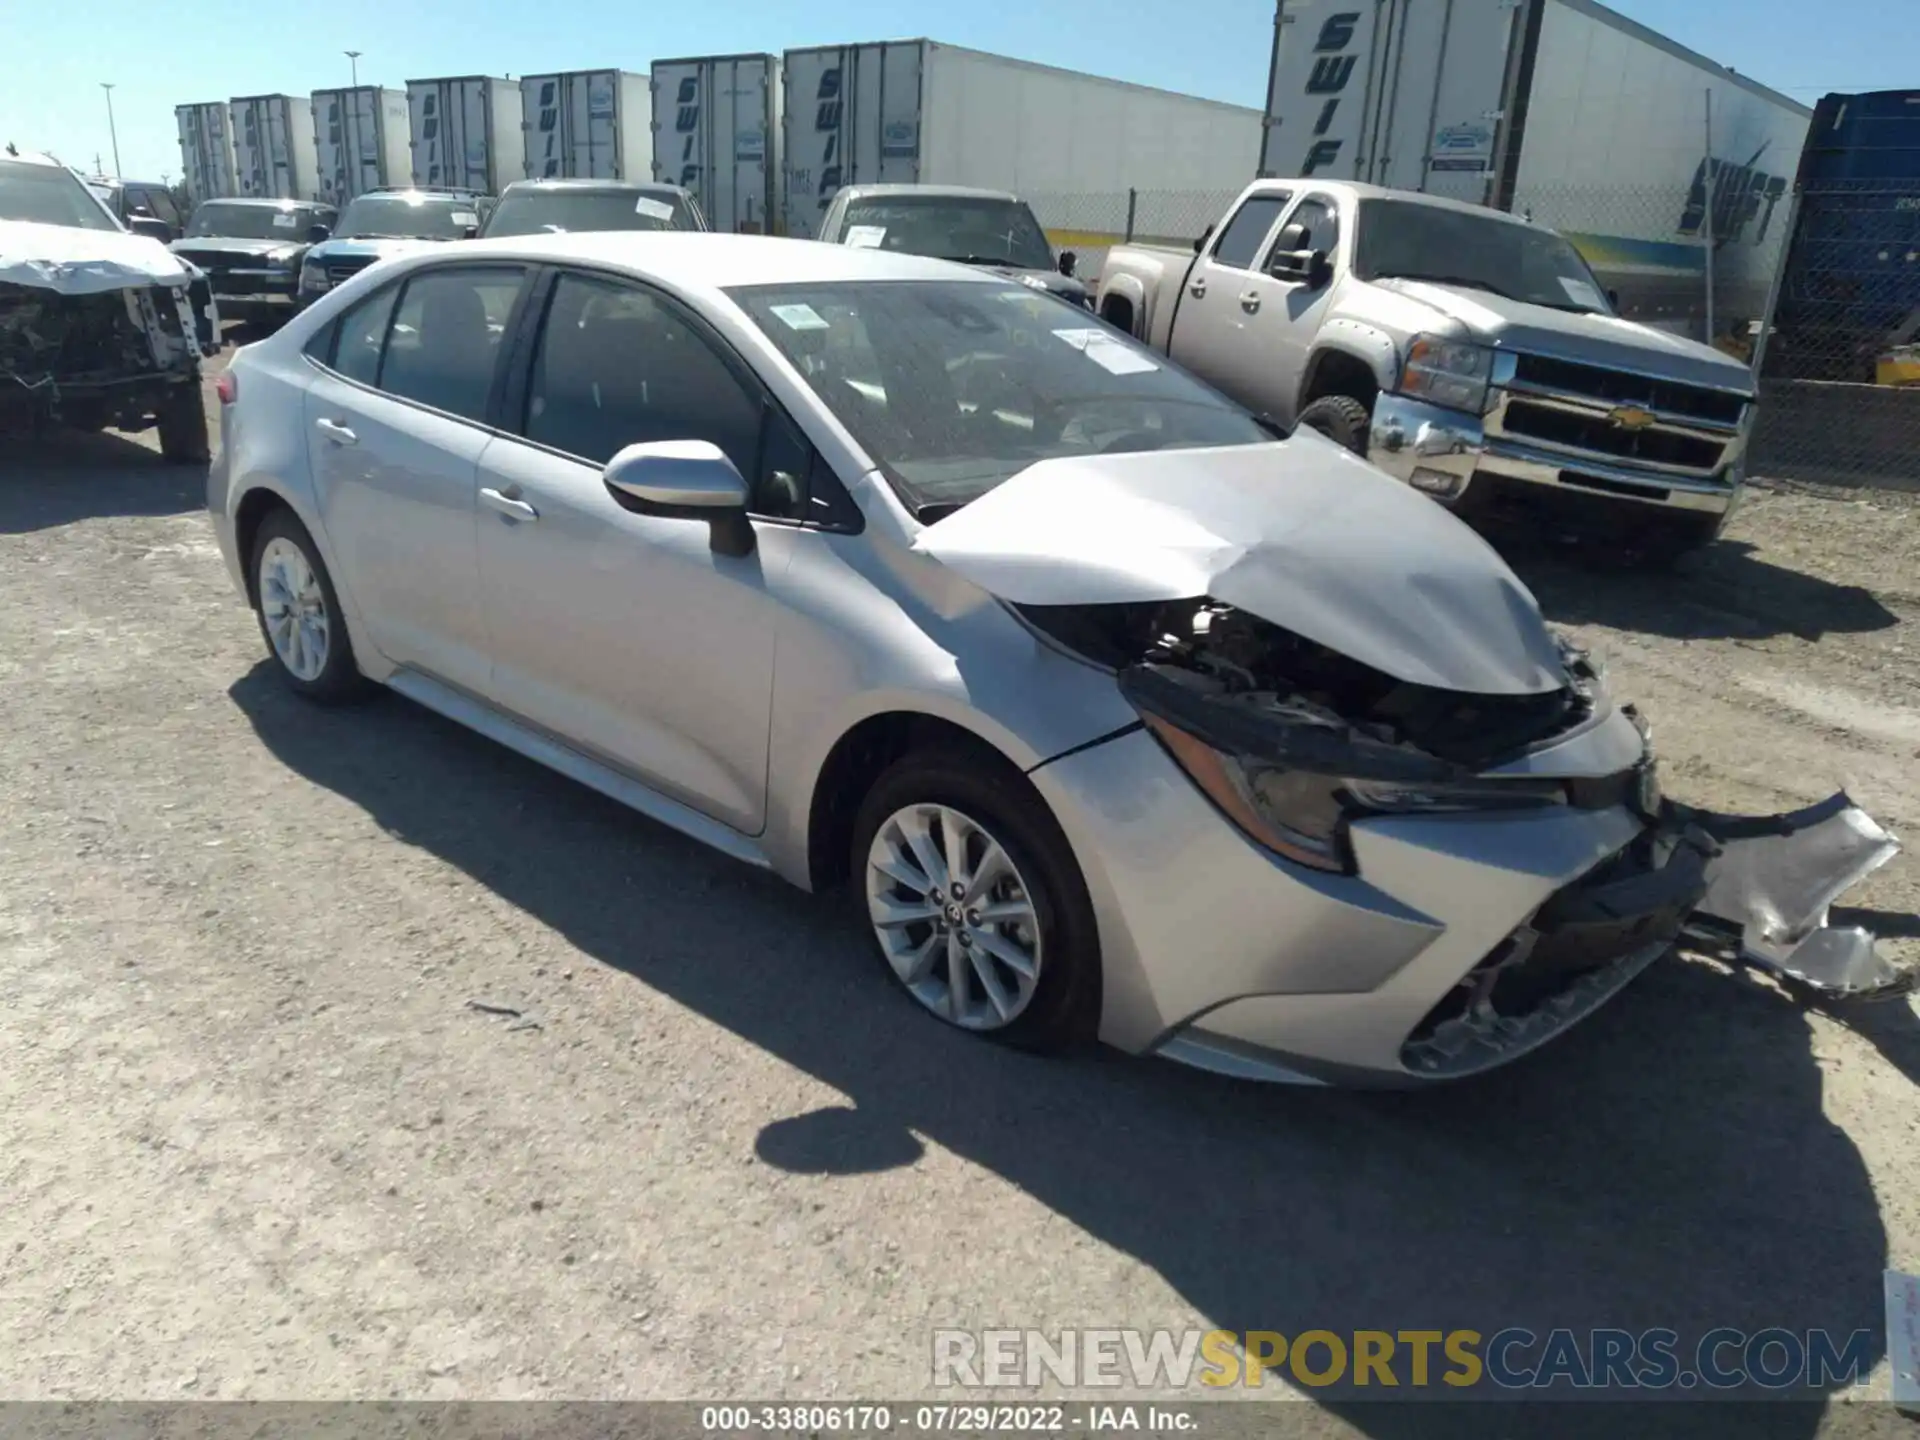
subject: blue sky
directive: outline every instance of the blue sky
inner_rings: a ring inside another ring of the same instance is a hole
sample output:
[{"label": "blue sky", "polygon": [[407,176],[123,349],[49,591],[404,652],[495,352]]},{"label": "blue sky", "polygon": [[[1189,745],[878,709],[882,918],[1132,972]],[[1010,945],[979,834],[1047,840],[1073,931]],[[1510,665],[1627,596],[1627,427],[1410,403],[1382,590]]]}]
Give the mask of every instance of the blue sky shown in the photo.
[{"label": "blue sky", "polygon": [[[840,0],[836,5],[750,0],[672,7],[631,4],[629,0],[413,0],[329,0],[325,5],[262,5],[256,0],[204,0],[158,8],[149,0],[27,5],[9,21],[7,81],[0,89],[0,142],[50,151],[89,171],[97,154],[113,168],[102,81],[111,81],[122,168],[128,175],[177,177],[181,167],[172,111],[177,103],[283,91],[299,94],[348,82],[347,48],[361,49],[360,80],[400,86],[407,78],[603,67],[645,71],[654,58],[921,36],[1254,106],[1263,104],[1273,0],[1087,0],[1074,5],[932,3],[928,0]],[[1894,0],[1614,0],[1614,8],[1727,65],[1810,103],[1824,91],[1920,87],[1920,2]]]}]

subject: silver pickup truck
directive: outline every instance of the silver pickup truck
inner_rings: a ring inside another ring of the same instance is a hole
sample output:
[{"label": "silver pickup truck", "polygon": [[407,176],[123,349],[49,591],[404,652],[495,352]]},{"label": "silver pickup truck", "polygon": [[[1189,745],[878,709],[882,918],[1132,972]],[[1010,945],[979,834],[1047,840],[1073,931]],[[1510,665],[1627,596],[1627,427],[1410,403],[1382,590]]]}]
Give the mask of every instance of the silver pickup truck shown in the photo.
[{"label": "silver pickup truck", "polygon": [[1499,212],[1427,196],[1350,183],[1264,179],[1249,186],[1189,253],[1141,246],[1114,247],[1098,279],[1095,309],[1272,423],[1311,426],[1469,518],[1520,512],[1545,521],[1559,534],[1616,544],[1623,554],[1660,564],[1717,537],[1739,496],[1754,408],[1754,383],[1748,367],[1707,346],[1621,319],[1582,257],[1560,235]]}]

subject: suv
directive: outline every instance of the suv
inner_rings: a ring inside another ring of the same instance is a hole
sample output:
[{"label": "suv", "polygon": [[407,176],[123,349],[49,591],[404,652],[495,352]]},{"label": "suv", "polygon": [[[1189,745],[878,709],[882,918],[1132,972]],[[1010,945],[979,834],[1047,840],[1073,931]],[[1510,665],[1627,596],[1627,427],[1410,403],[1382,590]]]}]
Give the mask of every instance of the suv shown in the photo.
[{"label": "suv", "polygon": [[330,231],[338,215],[331,205],[283,199],[223,198],[204,201],[194,211],[185,236],[171,244],[171,251],[207,273],[224,318],[258,321],[284,319],[298,308],[298,284],[302,262],[316,230]]},{"label": "suv", "polygon": [[168,243],[179,237],[183,217],[169,187],[159,182],[97,177],[86,182],[89,189],[128,230]]},{"label": "suv", "polygon": [[0,157],[0,381],[1,429],[36,431],[51,423],[80,429],[158,427],[161,452],[170,462],[203,463],[209,459],[208,428],[200,384],[201,360],[218,348],[218,317],[206,279],[155,239],[129,232],[80,176],[49,156],[18,153],[10,146]]},{"label": "suv", "polygon": [[299,267],[298,303],[303,307],[376,261],[418,250],[431,244],[475,238],[494,205],[492,198],[474,190],[407,186],[381,187],[361,193],[345,204],[334,227],[316,223],[309,231],[313,244]]},{"label": "suv", "polygon": [[877,184],[845,187],[834,194],[815,237],[822,242],[946,259],[989,270],[1089,309],[1093,301],[1087,287],[1074,276],[1077,258],[1072,251],[1055,252],[1028,204],[1012,193],[966,187],[911,184]]},{"label": "suv", "polygon": [[481,238],[582,231],[707,231],[710,227],[691,193],[678,184],[554,178],[517,181],[507,185],[482,231]]}]

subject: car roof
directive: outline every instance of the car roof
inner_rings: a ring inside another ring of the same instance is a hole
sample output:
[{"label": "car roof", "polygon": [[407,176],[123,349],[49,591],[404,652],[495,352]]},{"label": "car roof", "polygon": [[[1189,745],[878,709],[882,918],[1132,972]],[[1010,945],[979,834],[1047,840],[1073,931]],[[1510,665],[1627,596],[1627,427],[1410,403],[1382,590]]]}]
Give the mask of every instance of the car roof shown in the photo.
[{"label": "car roof", "polygon": [[503,188],[502,195],[511,192],[540,191],[561,191],[621,193],[646,192],[685,195],[691,193],[684,187],[666,182],[564,177],[539,177],[513,181]]},{"label": "car roof", "polygon": [[63,169],[70,168],[49,154],[42,152],[25,151],[13,152],[0,151],[0,160],[18,163],[44,166]]},{"label": "car roof", "polygon": [[487,198],[482,191],[436,189],[427,187],[377,187],[350,198],[346,203],[350,204],[360,198],[397,198],[412,201],[439,201],[451,204],[465,203],[470,205],[477,200]]},{"label": "car roof", "polygon": [[997,276],[940,260],[901,253],[826,244],[811,240],[709,232],[626,231],[618,232],[576,232],[467,241],[457,247],[458,256],[470,259],[485,255],[541,261],[570,262],[621,270],[688,288],[717,290],[737,286],[877,280],[932,280],[1006,283]]},{"label": "car roof", "polygon": [[898,183],[848,186],[841,193],[849,199],[898,196],[925,196],[931,198],[965,198],[1017,202],[1020,197],[1009,191],[964,186]]},{"label": "car roof", "polygon": [[260,197],[233,197],[213,196],[199,202],[199,204],[219,204],[264,209],[282,209],[299,208],[334,209],[332,202],[284,198]]},{"label": "car roof", "polygon": [[1426,193],[1419,193],[1361,182],[1345,181],[1322,181],[1313,177],[1273,177],[1257,182],[1264,188],[1275,188],[1297,193],[1304,188],[1335,195],[1345,195],[1355,199],[1380,199],[1399,200],[1425,207],[1440,208],[1528,227],[1531,223],[1522,217],[1482,205]]}]

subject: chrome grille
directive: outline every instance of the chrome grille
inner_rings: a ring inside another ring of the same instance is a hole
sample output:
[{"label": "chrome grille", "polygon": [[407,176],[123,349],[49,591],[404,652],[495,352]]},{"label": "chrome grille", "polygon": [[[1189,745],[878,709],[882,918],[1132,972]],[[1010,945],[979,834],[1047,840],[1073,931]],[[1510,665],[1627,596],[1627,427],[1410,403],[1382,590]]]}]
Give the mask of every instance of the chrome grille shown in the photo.
[{"label": "chrome grille", "polygon": [[1585,397],[1608,406],[1636,406],[1713,425],[1737,426],[1748,402],[1743,395],[1689,384],[1531,354],[1516,355],[1515,379],[1517,387]]},{"label": "chrome grille", "polygon": [[347,279],[373,263],[376,257],[368,256],[350,256],[346,257],[329,257],[323,263],[324,272],[331,283],[337,284]]},{"label": "chrome grille", "polygon": [[1749,398],[1734,392],[1538,355],[1516,354],[1496,374],[1497,393],[1486,423],[1489,434],[1511,437],[1578,468],[1581,458],[1692,479],[1712,478],[1738,456]]}]

